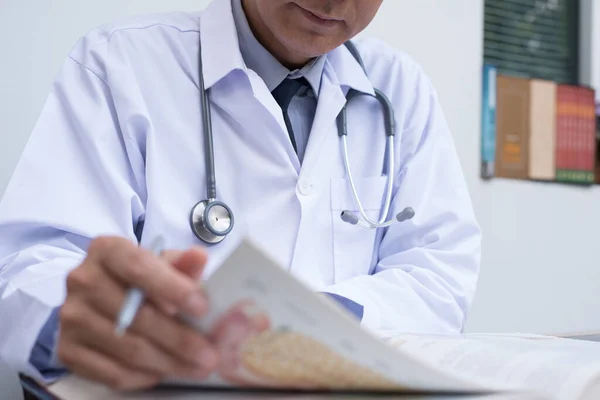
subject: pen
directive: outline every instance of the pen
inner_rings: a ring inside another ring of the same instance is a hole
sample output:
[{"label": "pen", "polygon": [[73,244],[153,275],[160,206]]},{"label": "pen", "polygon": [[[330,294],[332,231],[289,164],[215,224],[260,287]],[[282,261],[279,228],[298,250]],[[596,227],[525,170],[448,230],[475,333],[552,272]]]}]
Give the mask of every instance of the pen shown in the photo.
[{"label": "pen", "polygon": [[[118,316],[115,332],[118,336],[123,336],[134,320],[140,307],[143,303],[145,297],[143,291],[139,288],[133,288],[129,290],[122,308]],[[150,249],[156,256],[160,256],[164,249],[164,240],[160,235],[150,244]]]}]

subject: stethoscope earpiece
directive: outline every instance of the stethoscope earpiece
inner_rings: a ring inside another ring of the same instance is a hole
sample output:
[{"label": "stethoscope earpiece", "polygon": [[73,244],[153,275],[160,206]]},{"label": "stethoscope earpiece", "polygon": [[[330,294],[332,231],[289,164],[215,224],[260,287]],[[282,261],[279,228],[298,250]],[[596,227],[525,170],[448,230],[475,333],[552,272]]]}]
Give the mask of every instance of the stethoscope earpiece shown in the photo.
[{"label": "stethoscope earpiece", "polygon": [[341,220],[352,225],[359,225],[363,227],[370,228],[384,228],[388,227],[397,222],[403,222],[412,219],[415,215],[415,210],[411,207],[407,207],[395,215],[395,218],[388,221],[377,222],[363,217],[362,221],[359,216],[347,210],[346,210],[341,213]]},{"label": "stethoscope earpiece", "polygon": [[195,205],[192,210],[190,216],[190,221],[191,227],[195,235],[201,240],[209,244],[216,244],[221,242],[232,231],[234,224],[234,218],[231,209],[225,204],[219,201],[203,200]]},{"label": "stethoscope earpiece", "polygon": [[354,214],[347,210],[346,210],[341,213],[341,218],[343,221],[352,225],[355,225],[359,223],[359,218]]}]

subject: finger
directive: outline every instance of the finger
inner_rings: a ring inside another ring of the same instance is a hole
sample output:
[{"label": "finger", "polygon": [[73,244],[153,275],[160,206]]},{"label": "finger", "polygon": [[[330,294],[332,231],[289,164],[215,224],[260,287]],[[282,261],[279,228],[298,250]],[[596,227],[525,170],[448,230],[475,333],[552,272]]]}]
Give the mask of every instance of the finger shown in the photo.
[{"label": "finger", "polygon": [[183,255],[184,251],[178,250],[165,250],[161,255],[161,257],[167,261],[168,263],[172,264],[176,263],[179,258]]},{"label": "finger", "polygon": [[[154,301],[153,304],[159,308],[162,312],[168,315],[173,316],[177,315],[178,311],[177,307],[171,304],[164,301]],[[161,258],[165,259],[169,264],[173,264],[175,262],[180,258],[184,251],[176,250],[166,250],[161,253]]]},{"label": "finger", "polygon": [[71,330],[70,337],[74,341],[113,359],[131,369],[161,376],[204,379],[209,374],[209,369],[192,364],[172,356],[158,347],[142,336],[130,332],[122,337],[115,335],[112,322],[103,316],[89,310],[87,317],[79,323],[76,329]]},{"label": "finger", "polygon": [[184,312],[203,317],[207,310],[207,301],[198,284],[192,279],[171,266],[167,261],[154,255],[149,251],[138,247],[126,240],[118,238],[101,238],[93,241],[88,252],[105,268],[107,272],[128,286],[139,287],[149,299],[159,302],[165,302],[173,305]]},{"label": "finger", "polygon": [[144,307],[141,311],[138,318],[132,327],[132,332],[139,334],[144,334],[151,342],[165,351],[172,356],[199,367],[203,370],[213,371],[219,365],[219,354],[210,341],[200,333],[189,326],[175,319],[168,317],[161,313],[153,307]]},{"label": "finger", "polygon": [[[70,273],[67,279],[67,290],[71,295],[76,294],[81,294],[90,301],[90,304],[96,306],[97,310],[102,310],[105,316],[114,320],[118,314],[123,304],[126,295],[127,287],[103,270],[99,268],[78,268]],[[166,315],[176,315],[178,311],[176,307],[171,304],[154,302]],[[118,299],[119,305],[113,303],[111,307],[106,307],[106,301],[109,299]],[[152,298],[147,301],[152,302]]]},{"label": "finger", "polygon": [[207,255],[206,251],[200,248],[193,248],[182,253],[171,263],[175,268],[190,277],[197,280],[200,279],[207,261]]},{"label": "finger", "polygon": [[[145,338],[169,354],[185,363],[189,363],[201,367],[210,369],[215,367],[218,363],[218,354],[212,347],[211,343],[203,336],[192,328],[169,315],[162,312],[152,304],[145,303],[139,310],[129,331]],[[113,281],[96,289],[93,293],[89,294],[88,301],[91,307],[113,322],[125,299],[125,295],[120,287]]]},{"label": "finger", "polygon": [[[196,281],[199,281],[202,275],[207,258],[206,252],[203,249],[195,248],[187,251],[175,250],[167,250],[162,253],[161,257],[171,264],[175,268]],[[177,313],[177,309],[173,306],[164,302],[157,302],[156,304],[165,314],[175,316]]]},{"label": "finger", "polygon": [[148,389],[155,386],[160,383],[161,377],[154,374],[134,370],[124,366],[117,362],[86,347],[79,345],[65,344],[59,345],[58,352],[59,358],[64,365],[68,367],[70,371],[82,377],[105,385],[115,390],[124,391],[130,391]]}]

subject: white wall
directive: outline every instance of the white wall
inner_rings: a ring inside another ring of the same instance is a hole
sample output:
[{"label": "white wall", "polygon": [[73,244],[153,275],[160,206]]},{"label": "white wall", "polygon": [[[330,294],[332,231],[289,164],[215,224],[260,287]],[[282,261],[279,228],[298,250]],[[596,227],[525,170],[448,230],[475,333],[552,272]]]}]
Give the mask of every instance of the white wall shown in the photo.
[{"label": "white wall", "polygon": [[[600,0],[581,0],[580,15],[580,60],[579,70],[581,83],[591,86],[595,88],[600,88],[600,22]],[[600,89],[596,93],[596,101],[600,103]]]},{"label": "white wall", "polygon": [[[600,330],[600,234],[600,190],[497,180],[486,184],[479,179],[480,70],[482,55],[483,0],[431,0],[409,1],[390,0],[384,2],[381,12],[365,34],[375,35],[412,54],[431,76],[439,92],[451,126],[485,236],[480,285],[469,324],[470,331],[522,331],[548,333],[593,329]],[[114,0],[92,1],[66,0],[2,0],[0,7],[0,47],[3,51],[0,67],[1,86],[0,97],[0,194],[5,187],[44,101],[52,80],[65,56],[78,37],[94,26],[121,15],[169,10],[191,10],[205,7],[207,0]]]}]

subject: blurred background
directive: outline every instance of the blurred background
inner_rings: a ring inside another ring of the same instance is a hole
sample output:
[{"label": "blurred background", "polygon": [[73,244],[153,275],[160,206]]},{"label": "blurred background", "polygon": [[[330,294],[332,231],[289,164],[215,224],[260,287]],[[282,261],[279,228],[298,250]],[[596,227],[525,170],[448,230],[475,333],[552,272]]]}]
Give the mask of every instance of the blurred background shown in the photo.
[{"label": "blurred background", "polygon": [[[375,36],[410,54],[422,65],[435,84],[452,130],[484,236],[482,268],[478,291],[468,323],[469,332],[527,332],[553,334],[600,331],[600,187],[587,181],[596,179],[596,175],[583,175],[585,182],[557,182],[555,173],[548,179],[538,179],[525,173],[520,177],[500,176],[499,159],[494,160],[495,152],[507,149],[506,143],[494,140],[494,120],[515,120],[506,109],[497,108],[498,115],[488,113],[496,105],[496,76],[503,75],[525,79],[536,78],[546,83],[600,88],[600,0],[386,0],[373,24],[362,35]],[[203,9],[210,0],[113,0],[91,1],[69,0],[0,0],[0,47],[3,51],[0,73],[0,194],[4,191],[50,89],[51,84],[67,54],[78,38],[94,27],[121,16],[179,10],[190,11]],[[539,143],[551,144],[535,157],[554,162],[557,149],[557,123],[550,126]],[[552,121],[556,116],[551,108],[559,109],[556,101],[539,108],[536,120]],[[523,142],[516,148],[521,156],[530,151]],[[524,125],[533,118],[521,112],[520,117]],[[499,138],[505,133],[499,122],[495,127]],[[492,73],[483,71],[486,64],[492,67]],[[484,168],[482,178],[482,161],[488,161]]]}]

